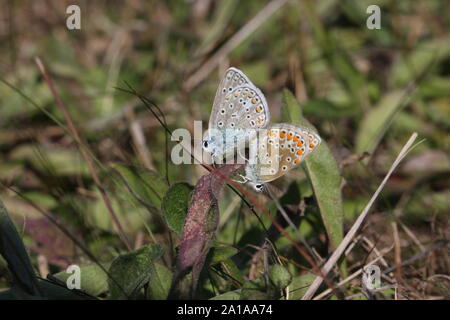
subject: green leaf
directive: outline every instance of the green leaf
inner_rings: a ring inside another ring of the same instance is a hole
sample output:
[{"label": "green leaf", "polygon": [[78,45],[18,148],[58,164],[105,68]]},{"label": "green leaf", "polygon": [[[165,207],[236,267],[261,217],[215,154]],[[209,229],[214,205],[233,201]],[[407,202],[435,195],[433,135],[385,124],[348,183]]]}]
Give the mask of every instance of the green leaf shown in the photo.
[{"label": "green leaf", "polygon": [[286,268],[281,265],[271,265],[269,269],[269,277],[272,283],[275,287],[279,289],[283,289],[287,287],[291,282],[292,281],[292,277],[291,275]]},{"label": "green leaf", "polygon": [[153,212],[161,207],[162,199],[168,188],[166,181],[156,172],[147,169],[115,163],[112,166],[119,174],[128,189],[135,198]]},{"label": "green leaf", "polygon": [[239,251],[237,248],[228,246],[216,246],[211,249],[209,253],[210,257],[210,265],[215,264],[226,260],[235,254]]},{"label": "green leaf", "polygon": [[150,276],[147,294],[147,298],[153,300],[165,300],[168,296],[171,285],[173,275],[170,269],[159,263],[154,263],[154,273]]},{"label": "green leaf", "polygon": [[294,124],[301,124],[302,126],[302,120],[303,116],[302,113],[302,109],[300,105],[293,94],[288,90],[284,88],[283,93],[283,106],[281,110],[281,117],[283,122],[290,122]]},{"label": "green leaf", "polygon": [[240,299],[241,300],[265,300],[269,298],[267,292],[266,294],[267,288],[265,282],[263,278],[257,278],[257,279],[245,282],[241,290]]},{"label": "green leaf", "polygon": [[187,213],[192,191],[194,188],[190,184],[181,182],[172,185],[166,193],[162,201],[161,209],[164,215],[166,221],[170,229],[176,233],[177,235],[181,235],[182,230]]},{"label": "green leaf", "polygon": [[[108,276],[102,268],[96,264],[80,266],[80,290],[81,290],[93,296],[97,296],[107,291],[108,287]],[[64,282],[68,281],[66,280],[73,274],[63,271],[53,275],[55,277]],[[104,263],[102,265],[105,270],[108,270],[111,264],[112,263]]]},{"label": "green leaf", "polygon": [[355,116],[359,111],[355,108],[345,107],[345,108],[337,106],[328,100],[314,99],[306,102],[302,107],[304,114],[328,119],[336,119],[345,116]]},{"label": "green leaf", "polygon": [[308,288],[312,283],[316,277],[314,274],[303,274],[305,275],[298,276],[293,278],[291,284],[290,284],[288,289],[289,293],[289,300],[298,300],[302,298],[306,292]]},{"label": "green leaf", "polygon": [[9,216],[5,207],[4,206],[2,201],[0,199],[0,253],[6,261],[15,283],[17,285],[28,294],[37,296],[41,294],[39,289],[35,272],[21,238]]},{"label": "green leaf", "polygon": [[[119,184],[114,191],[114,197],[111,197],[111,205],[123,227],[126,233],[133,234],[144,227],[152,213],[157,212],[157,208],[153,207],[151,212],[149,208],[139,202],[129,194],[125,186]],[[95,200],[87,202],[87,211],[90,214],[85,217],[86,224],[97,229],[104,230],[108,232],[118,234],[118,229],[112,218],[110,213],[103,200],[99,191],[97,190],[92,190],[92,194],[96,195]]]},{"label": "green leaf", "polygon": [[127,299],[135,297],[139,291],[150,279],[156,273],[155,268],[154,261],[160,257],[162,253],[161,248],[155,244],[145,246],[133,252],[121,255],[112,262],[109,272],[111,277],[108,279],[108,283],[111,299]]},{"label": "green leaf", "polygon": [[241,289],[237,289],[237,290],[226,292],[209,299],[210,300],[240,300],[241,293]]},{"label": "green leaf", "polygon": [[372,154],[392,122],[395,115],[400,109],[406,105],[406,99],[404,99],[405,92],[400,90],[389,93],[383,96],[383,97],[374,108],[369,111],[364,117],[357,134],[355,152],[360,153],[366,151]]},{"label": "green leaf", "polygon": [[245,278],[242,274],[242,270],[238,268],[234,261],[232,259],[228,258],[225,260],[221,261],[221,266],[224,271],[229,277],[227,277],[227,280],[230,280],[230,278],[239,283],[242,284],[245,282]]},{"label": "green leaf", "polygon": [[[343,208],[341,190],[341,178],[338,166],[334,157],[323,138],[318,148],[309,156],[305,160],[304,165],[316,199],[319,207],[321,216],[324,224],[332,247],[336,249],[343,237]],[[283,120],[289,122],[309,128],[315,131],[317,131],[307,120],[303,118],[301,108],[295,98],[290,91],[284,90],[283,94],[284,102],[284,110],[282,110]]]}]

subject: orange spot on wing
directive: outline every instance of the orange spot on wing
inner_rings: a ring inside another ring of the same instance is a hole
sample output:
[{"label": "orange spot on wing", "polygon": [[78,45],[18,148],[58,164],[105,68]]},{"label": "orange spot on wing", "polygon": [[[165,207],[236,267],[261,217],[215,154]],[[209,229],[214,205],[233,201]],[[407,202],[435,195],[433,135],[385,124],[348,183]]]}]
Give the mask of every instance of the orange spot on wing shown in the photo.
[{"label": "orange spot on wing", "polygon": [[299,138],[298,137],[294,137],[293,139],[295,142],[299,142]]},{"label": "orange spot on wing", "polygon": [[303,144],[301,141],[298,141],[297,144],[297,146],[301,147]]},{"label": "orange spot on wing", "polygon": [[257,102],[257,100],[256,99],[252,99],[251,103],[252,102],[254,104],[258,103]]},{"label": "orange spot on wing", "polygon": [[300,158],[296,158],[294,161],[295,164],[301,163],[299,162],[301,161]]},{"label": "orange spot on wing", "polygon": [[292,140],[293,136],[293,135],[294,134],[290,133],[289,132],[287,140]]},{"label": "orange spot on wing", "polygon": [[280,138],[284,139],[286,135],[284,132],[280,132]]},{"label": "orange spot on wing", "polygon": [[312,150],[315,146],[314,144],[310,144],[309,146]]},{"label": "orange spot on wing", "polygon": [[297,155],[302,155],[303,151],[302,150],[298,150],[297,153]]}]

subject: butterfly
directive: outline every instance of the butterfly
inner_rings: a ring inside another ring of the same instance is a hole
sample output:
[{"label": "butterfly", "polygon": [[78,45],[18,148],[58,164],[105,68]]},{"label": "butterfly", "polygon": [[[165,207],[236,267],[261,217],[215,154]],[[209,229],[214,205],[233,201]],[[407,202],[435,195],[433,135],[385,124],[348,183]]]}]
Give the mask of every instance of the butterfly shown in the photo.
[{"label": "butterfly", "polygon": [[308,128],[287,123],[281,123],[269,126],[266,130],[261,130],[256,137],[254,137],[250,144],[250,157],[249,162],[245,167],[245,176],[242,176],[243,180],[242,183],[248,182],[256,191],[261,192],[265,183],[272,181],[284,175],[297,166],[320,145],[321,139],[318,134]]},{"label": "butterfly", "polygon": [[245,176],[240,176],[244,179],[238,182],[250,184],[256,191],[261,192],[265,183],[277,179],[299,165],[321,142],[319,135],[308,128],[287,123],[275,124],[267,127],[270,120],[270,115],[267,102],[263,94],[248,78],[244,73],[236,68],[231,67],[226,72],[217,90],[210,118],[208,132],[202,143],[203,149],[211,154],[213,160],[219,158],[240,146],[245,146],[242,142],[249,141],[250,156],[245,167]]},{"label": "butterfly", "polygon": [[202,142],[203,149],[211,154],[213,160],[222,157],[234,149],[244,141],[252,136],[249,132],[254,132],[258,129],[265,128],[270,120],[270,115],[267,102],[263,94],[248,78],[243,72],[236,68],[230,67],[226,72],[217,89],[210,118],[208,131]]}]

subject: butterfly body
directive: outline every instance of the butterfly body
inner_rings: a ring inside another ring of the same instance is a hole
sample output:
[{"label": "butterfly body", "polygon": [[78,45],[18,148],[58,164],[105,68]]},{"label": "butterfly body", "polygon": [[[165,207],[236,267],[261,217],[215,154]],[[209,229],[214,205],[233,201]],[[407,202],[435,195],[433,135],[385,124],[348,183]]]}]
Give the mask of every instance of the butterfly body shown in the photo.
[{"label": "butterfly body", "polygon": [[221,156],[226,155],[232,152],[237,148],[239,148],[239,143],[244,143],[249,134],[246,130],[242,129],[228,129],[224,130],[218,130],[214,133],[209,132],[203,141],[203,149],[211,154],[211,157],[214,159],[220,158]]}]

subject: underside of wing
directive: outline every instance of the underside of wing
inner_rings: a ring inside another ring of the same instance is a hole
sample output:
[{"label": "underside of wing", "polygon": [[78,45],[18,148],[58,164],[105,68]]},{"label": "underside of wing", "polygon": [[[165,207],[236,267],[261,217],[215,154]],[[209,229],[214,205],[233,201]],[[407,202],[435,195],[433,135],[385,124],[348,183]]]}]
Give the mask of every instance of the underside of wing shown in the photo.
[{"label": "underside of wing", "polygon": [[276,179],[286,174],[291,170],[301,164],[305,158],[317,148],[321,141],[318,134],[307,128],[284,123],[271,126],[262,132],[258,137],[258,146],[257,165],[253,167],[258,171],[253,173],[254,179],[259,183],[265,183]]},{"label": "underside of wing", "polygon": [[[258,112],[254,115],[250,119],[246,118],[250,129],[251,127],[251,120],[255,120],[255,124],[254,128],[262,128],[261,123],[264,122],[263,126],[265,126],[269,120],[269,115],[266,101],[264,96],[243,73],[243,72],[235,68],[229,68],[226,72],[217,90],[209,123],[209,128],[228,129],[247,127],[245,121],[238,123],[239,117],[248,112],[253,111],[257,108]],[[259,119],[264,118],[263,121]],[[257,103],[252,104],[254,101]]]},{"label": "underside of wing", "polygon": [[218,106],[217,114],[214,119],[211,125],[215,128],[222,129],[241,129],[248,130],[264,128],[268,123],[270,119],[270,115],[265,98],[261,92],[251,84],[246,84],[236,88],[225,96],[222,101]]}]

